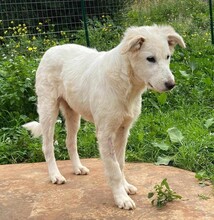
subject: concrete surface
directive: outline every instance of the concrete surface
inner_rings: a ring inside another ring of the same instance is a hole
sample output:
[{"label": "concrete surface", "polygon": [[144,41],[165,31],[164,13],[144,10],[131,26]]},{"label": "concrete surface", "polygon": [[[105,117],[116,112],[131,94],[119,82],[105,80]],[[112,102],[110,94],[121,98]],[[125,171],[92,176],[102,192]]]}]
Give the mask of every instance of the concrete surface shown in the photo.
[{"label": "concrete surface", "polygon": [[[5,165],[0,165],[0,220],[24,220],[28,219],[43,220],[92,220],[96,219],[105,220],[124,220],[128,219],[133,220],[137,220],[141,219],[148,220],[193,220],[197,219],[204,220],[214,220],[214,196],[212,186],[201,187],[195,178],[194,173],[172,167],[160,166],[156,166],[152,164],[138,163],[127,163],[125,171],[128,180],[138,188],[138,194],[131,196],[136,203],[137,207],[134,211],[121,210],[115,206],[111,192],[105,180],[102,163],[99,159],[86,159],[81,162],[90,169],[90,174],[86,176],[75,176],[71,171],[70,161],[58,161],[58,165],[61,172],[67,180],[67,183],[63,185],[55,185],[49,182],[46,164],[44,163]],[[167,204],[167,206],[161,209],[152,206],[147,198],[147,194],[153,189],[154,185],[161,182],[163,178],[167,178],[169,184],[174,191],[183,196],[182,200],[172,202]],[[199,194],[210,197],[210,199],[204,200],[198,197]]]}]

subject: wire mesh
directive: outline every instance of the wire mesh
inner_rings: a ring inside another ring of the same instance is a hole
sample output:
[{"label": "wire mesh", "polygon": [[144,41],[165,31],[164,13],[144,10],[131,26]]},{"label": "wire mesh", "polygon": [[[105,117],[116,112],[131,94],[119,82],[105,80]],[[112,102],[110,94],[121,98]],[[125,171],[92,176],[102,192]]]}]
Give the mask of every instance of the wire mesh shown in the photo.
[{"label": "wire mesh", "polygon": [[213,45],[214,43],[214,31],[213,16],[213,11],[212,0],[209,0],[209,4],[210,14],[210,20],[211,34],[211,39]]},{"label": "wire mesh", "polygon": [[[81,0],[1,0],[0,6],[0,34],[9,28],[12,28],[18,25],[20,25],[28,27],[28,35],[37,34],[58,33],[62,31],[67,32],[73,32],[83,27],[82,22],[83,18],[81,4]],[[98,17],[104,15],[108,15],[112,16],[118,13],[120,9],[124,7],[125,1],[123,0],[85,0],[85,8],[86,14],[88,18]],[[12,34],[8,33],[9,37],[15,36],[14,31],[12,36]]]}]

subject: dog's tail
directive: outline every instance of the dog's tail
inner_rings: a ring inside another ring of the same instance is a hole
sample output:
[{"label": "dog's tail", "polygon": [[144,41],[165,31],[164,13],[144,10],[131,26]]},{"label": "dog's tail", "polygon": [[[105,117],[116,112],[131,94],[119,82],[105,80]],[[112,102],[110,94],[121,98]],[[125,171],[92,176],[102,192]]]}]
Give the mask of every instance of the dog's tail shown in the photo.
[{"label": "dog's tail", "polygon": [[30,131],[35,138],[41,136],[42,134],[42,129],[41,124],[35,121],[31,122],[28,123],[23,125],[24,128]]}]

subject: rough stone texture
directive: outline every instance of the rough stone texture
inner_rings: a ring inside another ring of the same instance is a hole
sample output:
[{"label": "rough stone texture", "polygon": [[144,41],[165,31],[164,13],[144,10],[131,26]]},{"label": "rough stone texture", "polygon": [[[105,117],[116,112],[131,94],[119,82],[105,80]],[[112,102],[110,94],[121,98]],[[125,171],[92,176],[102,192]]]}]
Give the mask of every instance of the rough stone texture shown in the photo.
[{"label": "rough stone texture", "polygon": [[[138,188],[138,194],[131,196],[136,203],[137,207],[134,211],[121,210],[115,206],[111,192],[106,182],[103,172],[103,165],[99,159],[88,159],[82,160],[84,165],[90,169],[90,174],[86,176],[77,176],[72,174],[70,161],[58,161],[58,165],[61,172],[67,180],[67,183],[63,185],[55,185],[49,182],[46,164],[44,163],[9,165],[0,165],[0,220],[23,220],[27,219],[46,220],[68,220],[72,219],[83,220],[81,219],[90,220],[95,219],[110,220],[114,219],[119,220],[123,220],[127,219],[134,220],[142,219],[149,220],[193,220],[197,219],[204,220],[214,220],[214,198],[212,186],[201,187],[195,178],[194,173],[172,167],[156,166],[152,164],[136,163],[130,163],[126,164],[126,175],[128,180]],[[167,204],[167,206],[161,209],[152,206],[147,198],[147,194],[153,189],[154,185],[161,182],[163,178],[167,178],[169,184],[174,191],[183,196],[182,200],[172,202]],[[198,194],[202,194],[211,198],[207,200],[200,199]]]}]

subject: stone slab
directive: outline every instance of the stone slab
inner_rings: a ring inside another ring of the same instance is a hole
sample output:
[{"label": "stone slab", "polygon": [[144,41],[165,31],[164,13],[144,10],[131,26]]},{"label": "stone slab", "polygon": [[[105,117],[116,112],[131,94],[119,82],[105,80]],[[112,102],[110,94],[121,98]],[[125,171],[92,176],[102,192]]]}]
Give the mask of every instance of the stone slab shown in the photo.
[{"label": "stone slab", "polygon": [[[10,165],[0,165],[0,220],[23,220],[27,219],[34,220],[110,220],[141,220],[193,220],[197,219],[204,220],[214,220],[214,194],[212,186],[201,187],[195,177],[194,173],[172,167],[164,166],[157,166],[152,164],[142,163],[126,163],[125,172],[128,180],[138,188],[137,194],[130,197],[136,202],[137,208],[134,210],[121,210],[115,206],[111,192],[106,182],[103,172],[103,165],[99,159],[83,159],[82,163],[90,169],[90,174],[85,176],[77,176],[72,173],[70,161],[57,161],[61,173],[67,179],[67,183],[63,185],[55,185],[49,182],[47,171],[47,167],[45,163],[20,164]],[[176,201],[169,203],[163,209],[158,209],[151,204],[147,197],[148,192],[152,191],[155,184],[159,183],[166,177],[169,184],[174,191],[183,196],[182,200]],[[205,201],[199,197],[200,193],[211,198]]]}]

